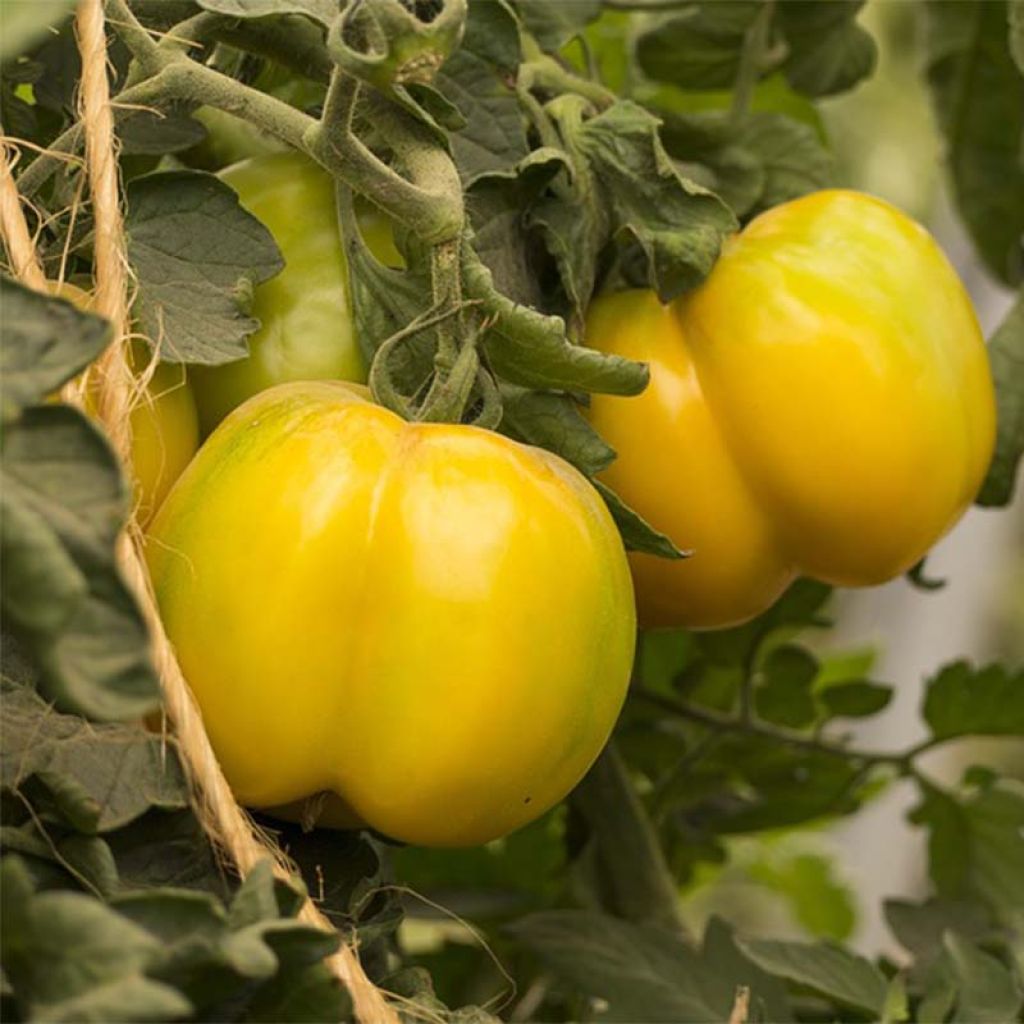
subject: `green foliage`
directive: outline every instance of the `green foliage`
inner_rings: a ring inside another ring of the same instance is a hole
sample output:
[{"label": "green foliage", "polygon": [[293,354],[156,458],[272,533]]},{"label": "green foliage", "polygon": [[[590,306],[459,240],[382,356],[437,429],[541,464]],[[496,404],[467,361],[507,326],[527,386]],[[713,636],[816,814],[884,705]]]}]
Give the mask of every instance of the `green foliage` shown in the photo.
[{"label": "green foliage", "polygon": [[129,259],[140,289],[133,309],[147,338],[158,339],[163,360],[218,365],[247,355],[246,338],[259,328],[259,322],[245,314],[254,286],[282,270],[283,262],[269,230],[240,206],[234,191],[209,174],[188,171],[160,173],[135,180],[128,185],[126,226]]},{"label": "green foliage", "polygon": [[104,320],[79,312],[62,300],[44,298],[4,278],[0,280],[4,310],[0,346],[2,353],[4,426],[0,464],[3,516],[0,543],[4,565],[2,588],[3,630],[20,640],[45,691],[66,706],[100,718],[126,719],[151,710],[157,699],[157,685],[148,657],[145,627],[134,602],[115,566],[113,542],[127,508],[127,496],[115,457],[103,435],[82,414],[67,406],[43,403],[51,392],[74,376],[104,348],[110,334]]},{"label": "green foliage", "polygon": [[1024,271],[1021,254],[1024,231],[1024,167],[1021,162],[1019,140],[1024,129],[1024,75],[1012,60],[1008,43],[1008,3],[979,0],[931,0],[926,4],[928,35],[928,74],[937,113],[949,149],[948,157],[959,210],[981,255],[992,274],[1009,285],[1019,282]]},{"label": "green foliage", "polygon": [[1018,465],[1024,450],[1024,294],[1023,292],[989,342],[989,352],[997,393],[997,440],[994,458],[977,500],[982,506],[1001,506],[1009,504],[1013,494]]}]

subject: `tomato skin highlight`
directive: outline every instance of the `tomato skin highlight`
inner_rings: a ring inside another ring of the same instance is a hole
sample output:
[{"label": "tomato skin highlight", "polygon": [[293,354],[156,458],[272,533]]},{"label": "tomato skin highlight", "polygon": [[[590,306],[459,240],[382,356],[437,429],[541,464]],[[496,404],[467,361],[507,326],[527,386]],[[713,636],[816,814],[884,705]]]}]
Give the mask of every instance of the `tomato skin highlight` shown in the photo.
[{"label": "tomato skin highlight", "polygon": [[768,607],[798,573],[841,586],[871,586],[895,577],[915,564],[967,509],[983,480],[995,443],[995,400],[985,345],[966,291],[932,237],[915,222],[882,200],[846,190],[825,190],[776,207],[756,218],[729,242],[705,283],[665,309],[652,293],[630,292],[599,298],[590,311],[586,341],[594,347],[650,362],[652,383],[637,399],[594,395],[591,420],[620,455],[603,477],[625,500],[694,556],[686,561],[657,563],[651,556],[631,555],[642,624],[712,628],[744,621]]},{"label": "tomato skin highlight", "polygon": [[[252,312],[262,325],[249,339],[249,356],[217,367],[196,367],[191,374],[204,436],[232,410],[248,398],[276,384],[299,380],[332,379],[365,382],[368,368],[354,329],[347,265],[337,219],[333,178],[303,154],[288,152],[257,156],[222,170],[219,176],[237,192],[242,206],[270,230],[286,263],[280,274],[256,287]],[[400,263],[387,219],[377,213],[360,216],[360,228],[373,252],[386,263]]]},{"label": "tomato skin highlight", "polygon": [[439,847],[478,844],[505,834],[545,812],[577,783],[604,745],[626,694],[635,640],[635,615],[628,567],[617,531],[600,497],[577,471],[553,455],[473,427],[408,423],[368,400],[365,390],[342,382],[281,384],[242,405],[211,436],[169,496],[151,529],[147,555],[163,620],[200,706],[215,751],[240,802],[266,808],[332,790],[365,822],[395,839]]}]

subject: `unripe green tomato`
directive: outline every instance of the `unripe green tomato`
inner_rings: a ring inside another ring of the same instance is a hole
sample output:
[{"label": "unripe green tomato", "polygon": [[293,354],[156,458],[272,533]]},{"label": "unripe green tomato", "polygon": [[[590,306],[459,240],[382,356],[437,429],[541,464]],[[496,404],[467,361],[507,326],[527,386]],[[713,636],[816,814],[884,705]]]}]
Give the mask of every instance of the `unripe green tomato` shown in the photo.
[{"label": "unripe green tomato", "polygon": [[935,241],[923,228],[889,204],[860,193],[828,189],[782,205],[762,214],[729,242],[704,284],[669,308],[649,292],[627,292],[598,299],[590,312],[586,340],[596,348],[650,363],[651,385],[636,399],[594,395],[591,412],[594,424],[619,454],[603,478],[632,506],[694,556],[674,563],[642,554],[631,556],[641,621],[648,625],[725,626],[763,612],[798,573],[844,587],[875,585],[906,571],[958,520],[976,495],[992,455],[995,426],[994,392],[985,346],[967,293]]},{"label": "unripe green tomato", "polygon": [[[338,226],[332,177],[300,153],[289,152],[257,157],[225,169],[219,176],[238,193],[241,204],[270,230],[285,260],[284,270],[255,289],[253,313],[262,325],[249,340],[250,354],[243,359],[217,367],[197,367],[190,373],[204,436],[244,400],[276,384],[298,380],[335,379],[364,382],[368,370],[354,330],[348,280],[348,269]],[[401,260],[392,240],[390,223],[379,213],[360,217],[360,230],[377,258],[396,266]]]},{"label": "unripe green tomato", "polygon": [[475,845],[499,837],[537,817],[575,787],[605,744],[626,693],[633,658],[635,618],[629,570],[619,536],[602,499],[579,472],[554,455],[475,427],[407,422],[369,401],[366,388],[338,382],[300,382],[269,389],[234,411],[207,441],[168,497],[151,529],[147,555],[162,619],[202,713],[208,735],[237,798],[251,807],[270,808],[330,790],[364,823],[406,842],[439,846]]}]

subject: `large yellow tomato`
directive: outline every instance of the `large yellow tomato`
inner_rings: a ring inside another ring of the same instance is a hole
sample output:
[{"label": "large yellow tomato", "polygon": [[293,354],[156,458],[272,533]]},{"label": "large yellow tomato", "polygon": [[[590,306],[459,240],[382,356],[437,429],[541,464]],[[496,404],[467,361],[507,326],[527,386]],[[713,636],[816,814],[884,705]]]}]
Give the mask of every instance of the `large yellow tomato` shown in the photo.
[{"label": "large yellow tomato", "polygon": [[[283,271],[255,289],[253,313],[262,326],[249,340],[250,353],[246,358],[217,367],[195,367],[191,374],[204,435],[242,401],[276,384],[298,380],[333,379],[365,382],[367,366],[354,331],[347,268],[338,223],[332,177],[308,158],[294,151],[254,157],[224,169],[219,176],[238,193],[240,203],[270,230],[286,263]],[[393,244],[390,224],[383,215],[367,213],[360,217],[360,230],[377,257],[393,265],[402,261]]]},{"label": "large yellow tomato", "polygon": [[640,554],[631,556],[642,623],[714,627],[740,622],[765,609],[798,573],[847,587],[878,584],[910,568],[961,516],[979,489],[994,446],[994,394],[985,348],[967,292],[927,231],[892,206],[861,193],[830,189],[784,204],[760,216],[729,242],[705,283],[671,307],[662,307],[650,292],[628,292],[600,298],[589,313],[588,344],[651,364],[651,384],[638,398],[593,396],[592,422],[619,453],[604,479],[654,525],[694,553],[688,560],[671,562]]},{"label": "large yellow tomato", "polygon": [[604,745],[623,701],[632,663],[635,619],[628,567],[619,536],[600,497],[577,471],[553,455],[473,427],[408,423],[366,399],[366,389],[345,383],[309,382],[280,385],[243,404],[213,433],[171,493],[150,531],[149,564],[164,623],[200,705],[213,747],[240,802],[268,808],[328,790],[338,794],[364,823],[403,841],[442,846],[478,844],[514,830],[552,806],[576,784]]}]

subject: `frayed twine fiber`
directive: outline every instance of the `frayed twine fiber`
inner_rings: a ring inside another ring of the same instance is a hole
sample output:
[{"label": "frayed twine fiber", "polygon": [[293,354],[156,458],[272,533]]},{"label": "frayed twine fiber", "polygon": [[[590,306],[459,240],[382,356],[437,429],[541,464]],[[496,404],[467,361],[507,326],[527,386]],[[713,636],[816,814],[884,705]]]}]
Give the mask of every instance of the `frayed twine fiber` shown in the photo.
[{"label": "frayed twine fiber", "polygon": [[[109,91],[104,16],[101,0],[80,0],[76,17],[76,30],[83,70],[79,96],[95,228],[95,311],[113,323],[116,337],[97,362],[99,379],[98,412],[124,467],[131,469],[131,411],[142,397],[129,360],[128,271],[125,250],[116,143]],[[117,554],[120,570],[135,594],[150,631],[153,661],[161,683],[166,714],[174,729],[183,763],[195,793],[197,817],[214,845],[245,877],[257,863],[269,858],[278,877],[287,878],[293,874],[286,856],[270,838],[260,832],[233,796],[206,735],[199,709],[182,673],[159,616],[142,553],[143,534],[133,516],[118,542]],[[5,147],[0,147],[0,228],[14,276],[38,291],[51,292],[28,229]],[[363,1024],[399,1024],[398,1014],[363,971],[354,947],[345,941],[325,962],[350,994],[357,1020]],[[335,929],[308,897],[298,914],[299,920],[331,933]],[[73,401],[81,395],[74,389],[69,394]]]}]

